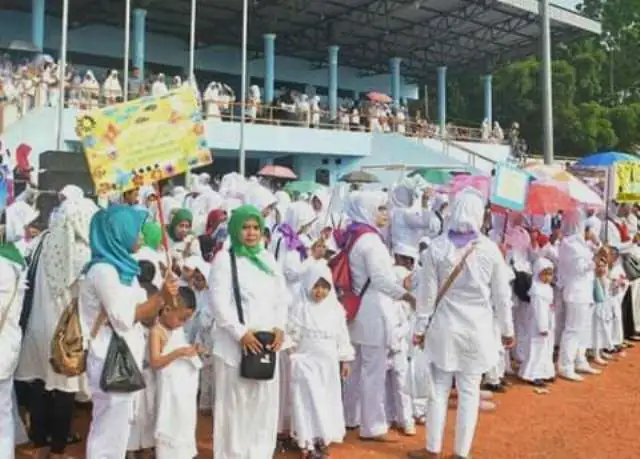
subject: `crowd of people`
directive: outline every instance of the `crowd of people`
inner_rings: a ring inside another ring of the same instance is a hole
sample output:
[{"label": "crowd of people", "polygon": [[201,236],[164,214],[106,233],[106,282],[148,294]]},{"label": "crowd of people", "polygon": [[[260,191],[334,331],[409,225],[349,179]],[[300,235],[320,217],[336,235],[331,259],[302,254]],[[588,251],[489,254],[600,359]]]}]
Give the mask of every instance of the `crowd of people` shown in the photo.
[{"label": "crowd of people", "polygon": [[[490,398],[508,389],[510,374],[542,390],[550,390],[557,375],[577,383],[625,357],[625,349],[640,338],[640,282],[626,276],[624,257],[638,257],[640,207],[613,203],[603,209],[575,207],[553,215],[494,214],[481,193],[469,187],[452,196],[441,194],[421,179],[403,178],[388,191],[350,189],[344,184],[293,197],[259,182],[230,173],[214,186],[207,174],[195,175],[189,187],[137,188],[100,207],[71,184],[58,192],[59,203],[50,216],[39,212],[38,198],[26,191],[7,210],[6,244],[0,246],[0,426],[0,457],[12,458],[17,439],[10,433],[26,419],[30,452],[37,457],[64,458],[67,443],[79,440],[71,429],[75,400],[92,401],[92,418],[86,445],[86,458],[148,457],[190,459],[196,455],[196,427],[199,416],[213,416],[213,456],[218,459],[271,459],[278,449],[296,449],[303,458],[328,457],[330,445],[342,442],[348,429],[358,429],[361,441],[388,442],[391,427],[413,437],[417,424],[426,424],[425,448],[410,454],[412,459],[440,457],[448,407],[457,404],[455,458],[469,458],[479,411],[496,409]],[[55,369],[62,365],[50,345],[70,307],[76,304],[86,355],[86,371],[70,377]],[[126,378],[126,389],[112,387],[109,358],[113,346],[128,349],[137,378]]]},{"label": "crowd of people", "polygon": [[[459,127],[450,122],[443,128],[429,121],[420,111],[410,114],[407,105],[394,106],[390,103],[376,100],[343,98],[338,101],[339,106],[336,118],[332,119],[327,103],[311,88],[301,91],[284,88],[277,89],[274,103],[265,104],[258,85],[250,85],[246,102],[246,117],[251,122],[284,124],[294,126],[377,132],[396,132],[404,135],[428,138],[442,138],[502,143],[506,139],[499,123],[486,127],[486,119],[480,129]],[[14,107],[17,120],[35,107],[56,106],[61,101],[59,79],[61,74],[58,63],[47,55],[16,63],[6,53],[0,60],[0,102],[6,107]],[[223,82],[212,81],[203,88],[194,79],[149,72],[143,79],[138,69],[133,68],[128,79],[128,97],[132,99],[145,95],[159,96],[184,85],[190,85],[196,89],[205,117],[216,120],[235,121],[240,120],[240,109],[237,96],[231,86]],[[64,75],[65,86],[64,101],[67,106],[88,110],[119,102],[124,99],[123,76],[116,69],[99,72],[68,65]]]}]

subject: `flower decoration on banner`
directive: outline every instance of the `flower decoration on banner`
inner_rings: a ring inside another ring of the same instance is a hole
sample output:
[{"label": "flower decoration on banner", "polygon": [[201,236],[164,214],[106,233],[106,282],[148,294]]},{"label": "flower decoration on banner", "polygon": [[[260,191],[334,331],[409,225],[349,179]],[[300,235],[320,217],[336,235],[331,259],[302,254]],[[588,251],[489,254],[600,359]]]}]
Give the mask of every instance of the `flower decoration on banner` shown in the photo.
[{"label": "flower decoration on banner", "polygon": [[150,97],[91,112],[91,120],[79,115],[76,127],[85,152],[93,180],[97,190],[125,191],[132,188],[152,183],[211,163],[212,159],[205,137],[205,130],[201,120],[198,101],[192,90],[186,87],[177,89],[162,97]]}]

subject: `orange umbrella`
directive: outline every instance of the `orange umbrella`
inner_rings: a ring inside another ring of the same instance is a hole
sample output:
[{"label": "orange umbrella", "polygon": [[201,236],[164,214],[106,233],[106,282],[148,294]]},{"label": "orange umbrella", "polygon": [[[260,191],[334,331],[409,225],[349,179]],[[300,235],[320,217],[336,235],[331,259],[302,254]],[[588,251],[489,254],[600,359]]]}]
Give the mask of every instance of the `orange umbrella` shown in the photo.
[{"label": "orange umbrella", "polygon": [[275,178],[283,179],[296,180],[297,178],[296,174],[290,169],[284,166],[272,165],[267,165],[262,168],[258,173],[259,176]]},{"label": "orange umbrella", "polygon": [[[566,211],[576,207],[577,203],[567,192],[554,183],[537,181],[530,184],[528,189],[526,206],[522,213],[529,215],[539,215],[554,214],[561,210]],[[498,206],[491,206],[497,213],[506,213],[505,209]]]},{"label": "orange umbrella", "polygon": [[389,96],[386,94],[378,92],[372,91],[367,94],[367,98],[373,102],[386,103],[390,103],[393,99]]}]

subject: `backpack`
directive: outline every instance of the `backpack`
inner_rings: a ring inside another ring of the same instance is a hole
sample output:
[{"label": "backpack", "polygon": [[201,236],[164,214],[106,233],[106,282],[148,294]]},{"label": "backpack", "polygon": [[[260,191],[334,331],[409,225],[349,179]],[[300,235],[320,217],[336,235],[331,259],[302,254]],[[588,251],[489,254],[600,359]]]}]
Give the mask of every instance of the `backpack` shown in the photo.
[{"label": "backpack", "polygon": [[533,280],[532,274],[523,271],[519,271],[514,269],[515,277],[512,284],[513,290],[517,298],[522,301],[529,303],[530,301],[529,291],[531,288]]},{"label": "backpack", "polygon": [[[86,350],[80,320],[78,300],[74,298],[63,312],[56,326],[50,345],[50,363],[54,372],[69,377],[79,376],[86,371]],[[102,310],[97,318],[91,333],[91,337],[95,337],[99,329],[106,321],[106,315]]]},{"label": "backpack", "polygon": [[[349,258],[350,253],[355,244],[362,235],[369,233],[375,233],[374,229],[364,226],[360,226],[355,230],[347,235],[341,250],[329,260],[328,265],[330,269],[337,297],[339,301],[345,309],[347,320],[352,320],[356,317],[360,307],[362,299],[370,284],[370,279],[367,279],[360,293],[356,294],[353,289],[352,277],[350,269]],[[335,237],[337,241],[344,239],[342,234]]]}]

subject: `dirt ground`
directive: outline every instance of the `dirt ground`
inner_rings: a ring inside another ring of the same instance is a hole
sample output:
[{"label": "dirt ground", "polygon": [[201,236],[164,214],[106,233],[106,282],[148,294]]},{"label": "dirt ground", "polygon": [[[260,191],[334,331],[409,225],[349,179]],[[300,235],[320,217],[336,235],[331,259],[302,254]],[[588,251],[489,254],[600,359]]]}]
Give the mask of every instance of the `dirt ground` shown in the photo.
[{"label": "dirt ground", "polygon": [[[607,367],[602,375],[588,377],[584,383],[557,381],[546,395],[537,395],[531,387],[515,383],[506,394],[497,396],[498,408],[497,412],[481,414],[472,454],[473,459],[633,459],[638,457],[640,426],[640,347],[635,347],[625,357]],[[386,444],[371,444],[358,441],[357,432],[351,432],[344,444],[332,448],[331,459],[388,459],[405,458],[408,451],[420,448],[424,441],[424,430],[420,429],[416,437],[408,438],[393,434],[398,443]],[[200,458],[211,458],[211,418],[201,418],[198,429],[199,437]],[[449,410],[446,451],[451,451],[455,410]],[[90,413],[79,411],[77,428],[85,436]],[[83,445],[76,445],[67,451],[76,459],[83,458]],[[276,459],[294,459],[298,454],[278,455]]]}]

